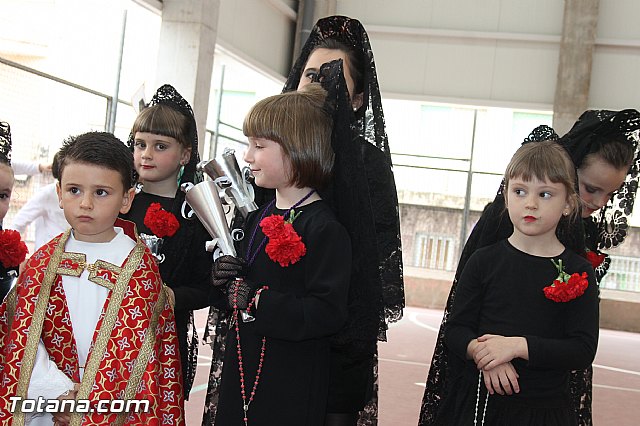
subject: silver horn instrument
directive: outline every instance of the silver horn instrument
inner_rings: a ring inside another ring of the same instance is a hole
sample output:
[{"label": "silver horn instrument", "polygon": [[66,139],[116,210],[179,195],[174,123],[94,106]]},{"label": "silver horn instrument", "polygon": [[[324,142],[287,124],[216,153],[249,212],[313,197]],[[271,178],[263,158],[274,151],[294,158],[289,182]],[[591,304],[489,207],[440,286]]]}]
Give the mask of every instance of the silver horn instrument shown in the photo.
[{"label": "silver horn instrument", "polygon": [[198,170],[205,172],[216,184],[220,188],[221,198],[225,204],[233,204],[245,219],[249,213],[258,209],[258,207],[254,201],[254,191],[251,184],[253,179],[249,168],[245,167],[241,170],[237,162],[234,149],[225,148],[220,158],[216,159],[201,161],[197,166]]}]

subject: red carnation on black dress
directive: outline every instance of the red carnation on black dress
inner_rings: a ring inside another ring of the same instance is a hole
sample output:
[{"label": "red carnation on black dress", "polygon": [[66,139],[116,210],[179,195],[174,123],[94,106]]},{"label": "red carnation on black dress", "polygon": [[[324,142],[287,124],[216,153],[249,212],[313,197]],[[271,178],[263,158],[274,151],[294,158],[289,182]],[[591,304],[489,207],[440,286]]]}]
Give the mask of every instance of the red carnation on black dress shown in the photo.
[{"label": "red carnation on black dress", "polygon": [[174,214],[163,209],[160,203],[151,203],[147,210],[144,219],[144,225],[148,227],[157,237],[162,238],[166,236],[171,237],[175,234],[180,227],[180,223]]},{"label": "red carnation on black dress", "polygon": [[13,230],[0,230],[0,263],[6,268],[14,268],[19,266],[24,260],[28,252],[28,249],[26,245],[21,239],[20,232]]},{"label": "red carnation on black dress", "polygon": [[292,209],[290,219],[285,220],[283,216],[277,215],[272,215],[263,219],[260,223],[263,232],[269,239],[265,251],[272,260],[279,263],[283,267],[296,263],[306,254],[306,247],[293,227],[292,223],[296,216]]},{"label": "red carnation on black dress", "polygon": [[561,258],[557,263],[553,259],[552,261],[558,270],[559,274],[558,276],[550,286],[544,287],[543,291],[547,298],[556,302],[568,302],[582,295],[588,286],[588,277],[586,271],[581,274],[577,273],[570,275],[564,271]]}]

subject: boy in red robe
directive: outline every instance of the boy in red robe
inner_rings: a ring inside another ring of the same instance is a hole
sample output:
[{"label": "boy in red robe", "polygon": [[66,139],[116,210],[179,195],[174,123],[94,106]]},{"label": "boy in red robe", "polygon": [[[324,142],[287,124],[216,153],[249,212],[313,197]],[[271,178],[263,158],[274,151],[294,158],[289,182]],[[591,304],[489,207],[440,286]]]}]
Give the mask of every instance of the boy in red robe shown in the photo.
[{"label": "boy in red robe", "polygon": [[[37,250],[29,260],[16,285],[0,308],[0,425],[40,424],[73,425],[121,424],[128,425],[184,425],[184,412],[179,353],[174,316],[155,261],[145,244],[138,238],[132,223],[117,219],[118,214],[128,212],[134,196],[132,154],[122,142],[110,133],[91,132],[68,139],[58,154],[60,177],[57,187],[60,205],[71,228]],[[127,404],[132,400],[142,400],[140,404]],[[73,405],[61,401],[74,399]]]}]

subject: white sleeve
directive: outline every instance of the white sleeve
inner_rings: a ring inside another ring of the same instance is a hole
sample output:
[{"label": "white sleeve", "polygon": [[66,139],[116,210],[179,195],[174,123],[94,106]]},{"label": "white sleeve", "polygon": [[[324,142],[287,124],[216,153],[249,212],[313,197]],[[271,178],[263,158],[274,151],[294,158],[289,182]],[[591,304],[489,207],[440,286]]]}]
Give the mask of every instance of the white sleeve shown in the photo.
[{"label": "white sleeve", "polygon": [[25,228],[39,217],[44,215],[45,211],[46,195],[44,190],[40,190],[17,212],[13,219],[12,224],[8,226],[8,228],[17,230],[19,232],[24,234]]},{"label": "white sleeve", "polygon": [[15,174],[20,175],[27,175],[32,176],[40,173],[39,167],[39,163],[35,161],[21,161],[12,159],[11,166]]},{"label": "white sleeve", "polygon": [[28,398],[36,400],[39,396],[45,399],[56,399],[67,390],[73,390],[74,384],[72,380],[67,377],[67,375],[60,371],[54,362],[50,360],[44,344],[40,340],[38,347],[35,361],[28,389]]}]

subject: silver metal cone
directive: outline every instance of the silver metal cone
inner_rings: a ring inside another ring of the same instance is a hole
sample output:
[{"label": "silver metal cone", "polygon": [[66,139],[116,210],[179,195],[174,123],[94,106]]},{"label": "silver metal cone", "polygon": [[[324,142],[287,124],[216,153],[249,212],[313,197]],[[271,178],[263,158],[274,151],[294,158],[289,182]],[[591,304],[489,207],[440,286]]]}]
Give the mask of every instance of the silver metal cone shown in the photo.
[{"label": "silver metal cone", "polygon": [[253,188],[249,183],[245,177],[245,173],[240,169],[235,156],[235,152],[233,149],[225,148],[220,159],[215,159],[208,161],[203,161],[198,164],[198,168],[206,173],[214,180],[227,197],[231,199],[235,206],[245,218],[251,212],[259,209],[254,200],[254,193]]},{"label": "silver metal cone", "polygon": [[219,196],[217,187],[213,181],[204,181],[194,186],[186,192],[185,199],[202,223],[211,236],[217,239],[216,243],[224,254],[236,256],[236,252],[233,243],[222,204]]}]

